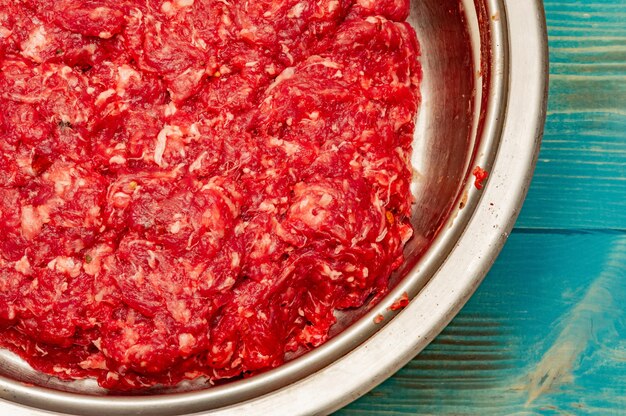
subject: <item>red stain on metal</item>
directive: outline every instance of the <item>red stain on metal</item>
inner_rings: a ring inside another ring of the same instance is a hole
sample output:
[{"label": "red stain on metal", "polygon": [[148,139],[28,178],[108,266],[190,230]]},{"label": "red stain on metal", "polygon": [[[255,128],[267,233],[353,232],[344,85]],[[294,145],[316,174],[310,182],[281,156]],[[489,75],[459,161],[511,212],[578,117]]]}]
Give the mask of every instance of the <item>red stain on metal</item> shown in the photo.
[{"label": "red stain on metal", "polygon": [[379,324],[383,322],[384,320],[384,316],[382,314],[378,314],[373,320],[375,324]]}]

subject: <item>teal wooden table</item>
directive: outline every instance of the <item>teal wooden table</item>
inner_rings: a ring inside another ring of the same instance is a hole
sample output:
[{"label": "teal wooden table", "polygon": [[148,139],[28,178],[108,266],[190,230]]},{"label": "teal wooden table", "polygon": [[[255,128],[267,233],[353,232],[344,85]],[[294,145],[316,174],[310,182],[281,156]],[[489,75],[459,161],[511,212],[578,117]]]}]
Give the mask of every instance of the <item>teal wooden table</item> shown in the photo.
[{"label": "teal wooden table", "polygon": [[467,415],[545,414],[549,415],[626,414],[626,0],[545,0],[549,31],[551,68],[549,110],[543,145],[531,190],[517,225],[500,257],[483,284],[461,313],[427,349],[392,378],[366,396],[336,414],[343,416],[430,414]]}]

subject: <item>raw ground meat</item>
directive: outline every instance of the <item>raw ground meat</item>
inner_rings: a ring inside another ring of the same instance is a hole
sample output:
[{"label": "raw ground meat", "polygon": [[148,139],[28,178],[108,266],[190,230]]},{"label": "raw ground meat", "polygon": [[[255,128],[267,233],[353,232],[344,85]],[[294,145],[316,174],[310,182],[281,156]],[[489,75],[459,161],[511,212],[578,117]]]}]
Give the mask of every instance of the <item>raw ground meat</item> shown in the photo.
[{"label": "raw ground meat", "polygon": [[403,262],[402,248],[411,237],[410,157],[421,75],[416,35],[406,22],[409,0],[0,0],[0,344],[22,356],[36,369],[63,379],[96,377],[103,388],[129,390],[204,376],[210,381],[249,375],[280,365],[288,352],[308,350],[327,341],[335,310],[357,307],[386,293],[389,274]]}]

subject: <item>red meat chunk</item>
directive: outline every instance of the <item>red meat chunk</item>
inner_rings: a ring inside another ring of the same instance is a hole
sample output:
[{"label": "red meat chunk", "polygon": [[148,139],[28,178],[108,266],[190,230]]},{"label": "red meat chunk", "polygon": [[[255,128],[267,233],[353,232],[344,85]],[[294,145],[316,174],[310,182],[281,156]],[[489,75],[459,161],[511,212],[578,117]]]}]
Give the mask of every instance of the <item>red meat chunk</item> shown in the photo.
[{"label": "red meat chunk", "polygon": [[210,381],[246,376],[281,365],[287,353],[306,351],[327,341],[337,310],[359,307],[386,294],[389,276],[403,261],[403,247],[411,237],[411,152],[421,77],[417,36],[404,21],[410,12],[408,0],[273,0],[251,1],[195,0],[23,0],[0,0],[0,241],[0,345],[19,354],[36,369],[67,380],[94,377],[107,389],[132,390],[202,377]]}]

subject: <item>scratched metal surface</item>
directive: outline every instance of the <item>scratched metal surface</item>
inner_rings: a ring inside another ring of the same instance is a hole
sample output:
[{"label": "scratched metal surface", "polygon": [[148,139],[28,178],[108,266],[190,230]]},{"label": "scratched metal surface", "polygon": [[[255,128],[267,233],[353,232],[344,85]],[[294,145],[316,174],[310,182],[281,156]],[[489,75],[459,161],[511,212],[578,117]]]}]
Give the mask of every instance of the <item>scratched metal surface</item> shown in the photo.
[{"label": "scratched metal surface", "polygon": [[534,181],[517,226],[499,259],[479,290],[462,312],[429,348],[392,378],[366,396],[336,414],[342,416],[430,414],[443,415],[626,414],[626,0],[545,0],[550,40],[551,80],[549,110],[544,142]]}]

